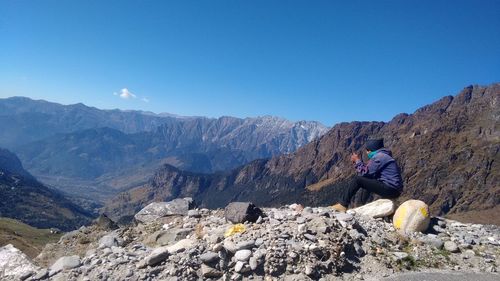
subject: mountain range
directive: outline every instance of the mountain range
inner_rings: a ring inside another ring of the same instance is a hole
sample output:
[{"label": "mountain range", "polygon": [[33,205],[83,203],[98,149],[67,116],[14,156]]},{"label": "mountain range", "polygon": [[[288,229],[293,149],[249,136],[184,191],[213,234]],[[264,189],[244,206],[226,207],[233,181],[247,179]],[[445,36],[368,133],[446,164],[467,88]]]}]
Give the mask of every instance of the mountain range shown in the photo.
[{"label": "mountain range", "polygon": [[242,119],[231,117],[212,118],[200,117],[182,117],[169,114],[157,114],[139,111],[103,110],[81,104],[65,105],[21,97],[0,99],[0,145],[14,151],[19,157],[27,169],[41,181],[72,195],[102,202],[117,192],[146,182],[160,165],[166,163],[187,171],[209,173],[236,168],[253,160],[291,152],[324,134],[329,129],[318,122],[299,121],[294,123],[281,118],[269,116]]},{"label": "mountain range", "polygon": [[[349,158],[352,152],[361,151],[366,140],[373,136],[385,138],[386,147],[392,150],[402,170],[405,188],[400,200],[411,198],[422,200],[429,204],[433,213],[439,215],[498,210],[500,201],[500,173],[498,152],[500,148],[500,83],[487,86],[468,86],[456,96],[447,96],[410,114],[399,114],[388,122],[353,122],[337,124],[323,136],[300,148],[296,152],[253,162],[227,172],[204,174],[183,171],[170,165],[163,165],[147,183],[120,194],[108,203],[105,211],[114,218],[133,214],[151,201],[164,201],[180,197],[192,197],[203,207],[222,207],[230,201],[251,201],[261,205],[277,205],[295,202],[316,205],[328,205],[336,202],[339,190],[345,186],[346,182],[355,172]],[[500,224],[498,216],[488,218],[490,223]]]}]

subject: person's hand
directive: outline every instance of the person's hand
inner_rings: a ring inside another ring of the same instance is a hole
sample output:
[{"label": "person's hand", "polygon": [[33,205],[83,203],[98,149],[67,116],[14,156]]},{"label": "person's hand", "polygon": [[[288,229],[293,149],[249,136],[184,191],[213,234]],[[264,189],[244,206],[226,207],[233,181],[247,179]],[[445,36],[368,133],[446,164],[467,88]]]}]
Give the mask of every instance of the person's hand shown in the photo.
[{"label": "person's hand", "polygon": [[353,163],[356,163],[359,159],[360,161],[360,158],[358,154],[354,153],[353,152],[350,158]]}]

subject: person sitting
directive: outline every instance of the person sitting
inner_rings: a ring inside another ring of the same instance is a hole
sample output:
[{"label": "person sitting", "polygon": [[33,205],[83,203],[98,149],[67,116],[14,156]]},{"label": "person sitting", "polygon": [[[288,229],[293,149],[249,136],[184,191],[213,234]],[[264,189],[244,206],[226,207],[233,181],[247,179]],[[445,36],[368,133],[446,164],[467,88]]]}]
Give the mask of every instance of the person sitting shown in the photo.
[{"label": "person sitting", "polygon": [[384,148],[383,139],[369,139],[366,144],[366,152],[369,160],[367,164],[363,163],[360,156],[354,152],[351,156],[351,161],[354,163],[357,173],[348,184],[346,188],[341,191],[339,202],[331,207],[341,212],[345,212],[356,192],[361,188],[368,192],[365,192],[366,200],[370,193],[374,193],[379,195],[383,198],[393,199],[399,197],[403,189],[403,183],[400,170],[390,151]]}]

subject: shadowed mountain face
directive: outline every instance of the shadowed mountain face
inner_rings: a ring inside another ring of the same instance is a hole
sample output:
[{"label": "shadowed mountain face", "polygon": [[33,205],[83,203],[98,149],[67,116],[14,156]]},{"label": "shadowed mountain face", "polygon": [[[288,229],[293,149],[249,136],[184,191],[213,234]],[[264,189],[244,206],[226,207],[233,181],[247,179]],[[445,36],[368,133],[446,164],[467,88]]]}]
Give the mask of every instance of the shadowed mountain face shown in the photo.
[{"label": "shadowed mountain face", "polygon": [[44,186],[22,168],[22,164],[14,154],[4,149],[0,149],[0,217],[14,218],[30,225],[41,228],[57,227],[63,230],[71,230],[89,222],[91,218],[90,214],[72,203],[59,193]]},{"label": "shadowed mountain face", "polygon": [[203,173],[208,173],[236,168],[253,160],[291,152],[325,133],[327,128],[317,122],[292,122],[279,118],[269,116],[243,119],[230,117],[213,118],[195,117],[176,117],[136,111],[101,110],[80,104],[64,105],[42,101],[36,101],[26,98],[17,97],[6,99],[0,99],[0,144],[11,148],[21,159],[28,170],[43,182],[76,196],[87,195],[93,198],[105,198],[117,190],[124,189],[145,182],[161,164],[169,164],[184,170]]},{"label": "shadowed mountain face", "polygon": [[169,200],[178,197],[191,196],[203,206],[220,207],[233,200],[250,200],[262,205],[277,205],[294,201],[310,204],[326,205],[336,202],[338,190],[344,187],[345,181],[355,173],[348,156],[354,151],[361,151],[367,138],[374,136],[384,137],[386,146],[391,149],[402,169],[405,187],[402,199],[415,198],[428,202],[434,214],[458,213],[473,210],[487,210],[500,204],[499,167],[500,127],[500,83],[488,87],[470,86],[454,97],[448,96],[411,114],[400,114],[387,123],[377,122],[355,122],[338,124],[322,137],[301,148],[295,153],[266,160],[259,160],[227,173],[204,175],[184,172],[167,165],[163,166],[147,184],[121,194],[108,204],[106,211],[115,217],[132,213],[151,201]]}]

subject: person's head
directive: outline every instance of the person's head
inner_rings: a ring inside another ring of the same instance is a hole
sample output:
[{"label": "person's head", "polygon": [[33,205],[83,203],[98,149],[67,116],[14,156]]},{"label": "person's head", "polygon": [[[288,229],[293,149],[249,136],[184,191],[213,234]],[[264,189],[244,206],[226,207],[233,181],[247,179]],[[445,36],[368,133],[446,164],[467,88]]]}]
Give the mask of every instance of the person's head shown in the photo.
[{"label": "person's head", "polygon": [[376,151],[384,147],[383,139],[381,138],[376,138],[371,139],[368,139],[366,143],[366,150],[368,154],[371,152]]}]

